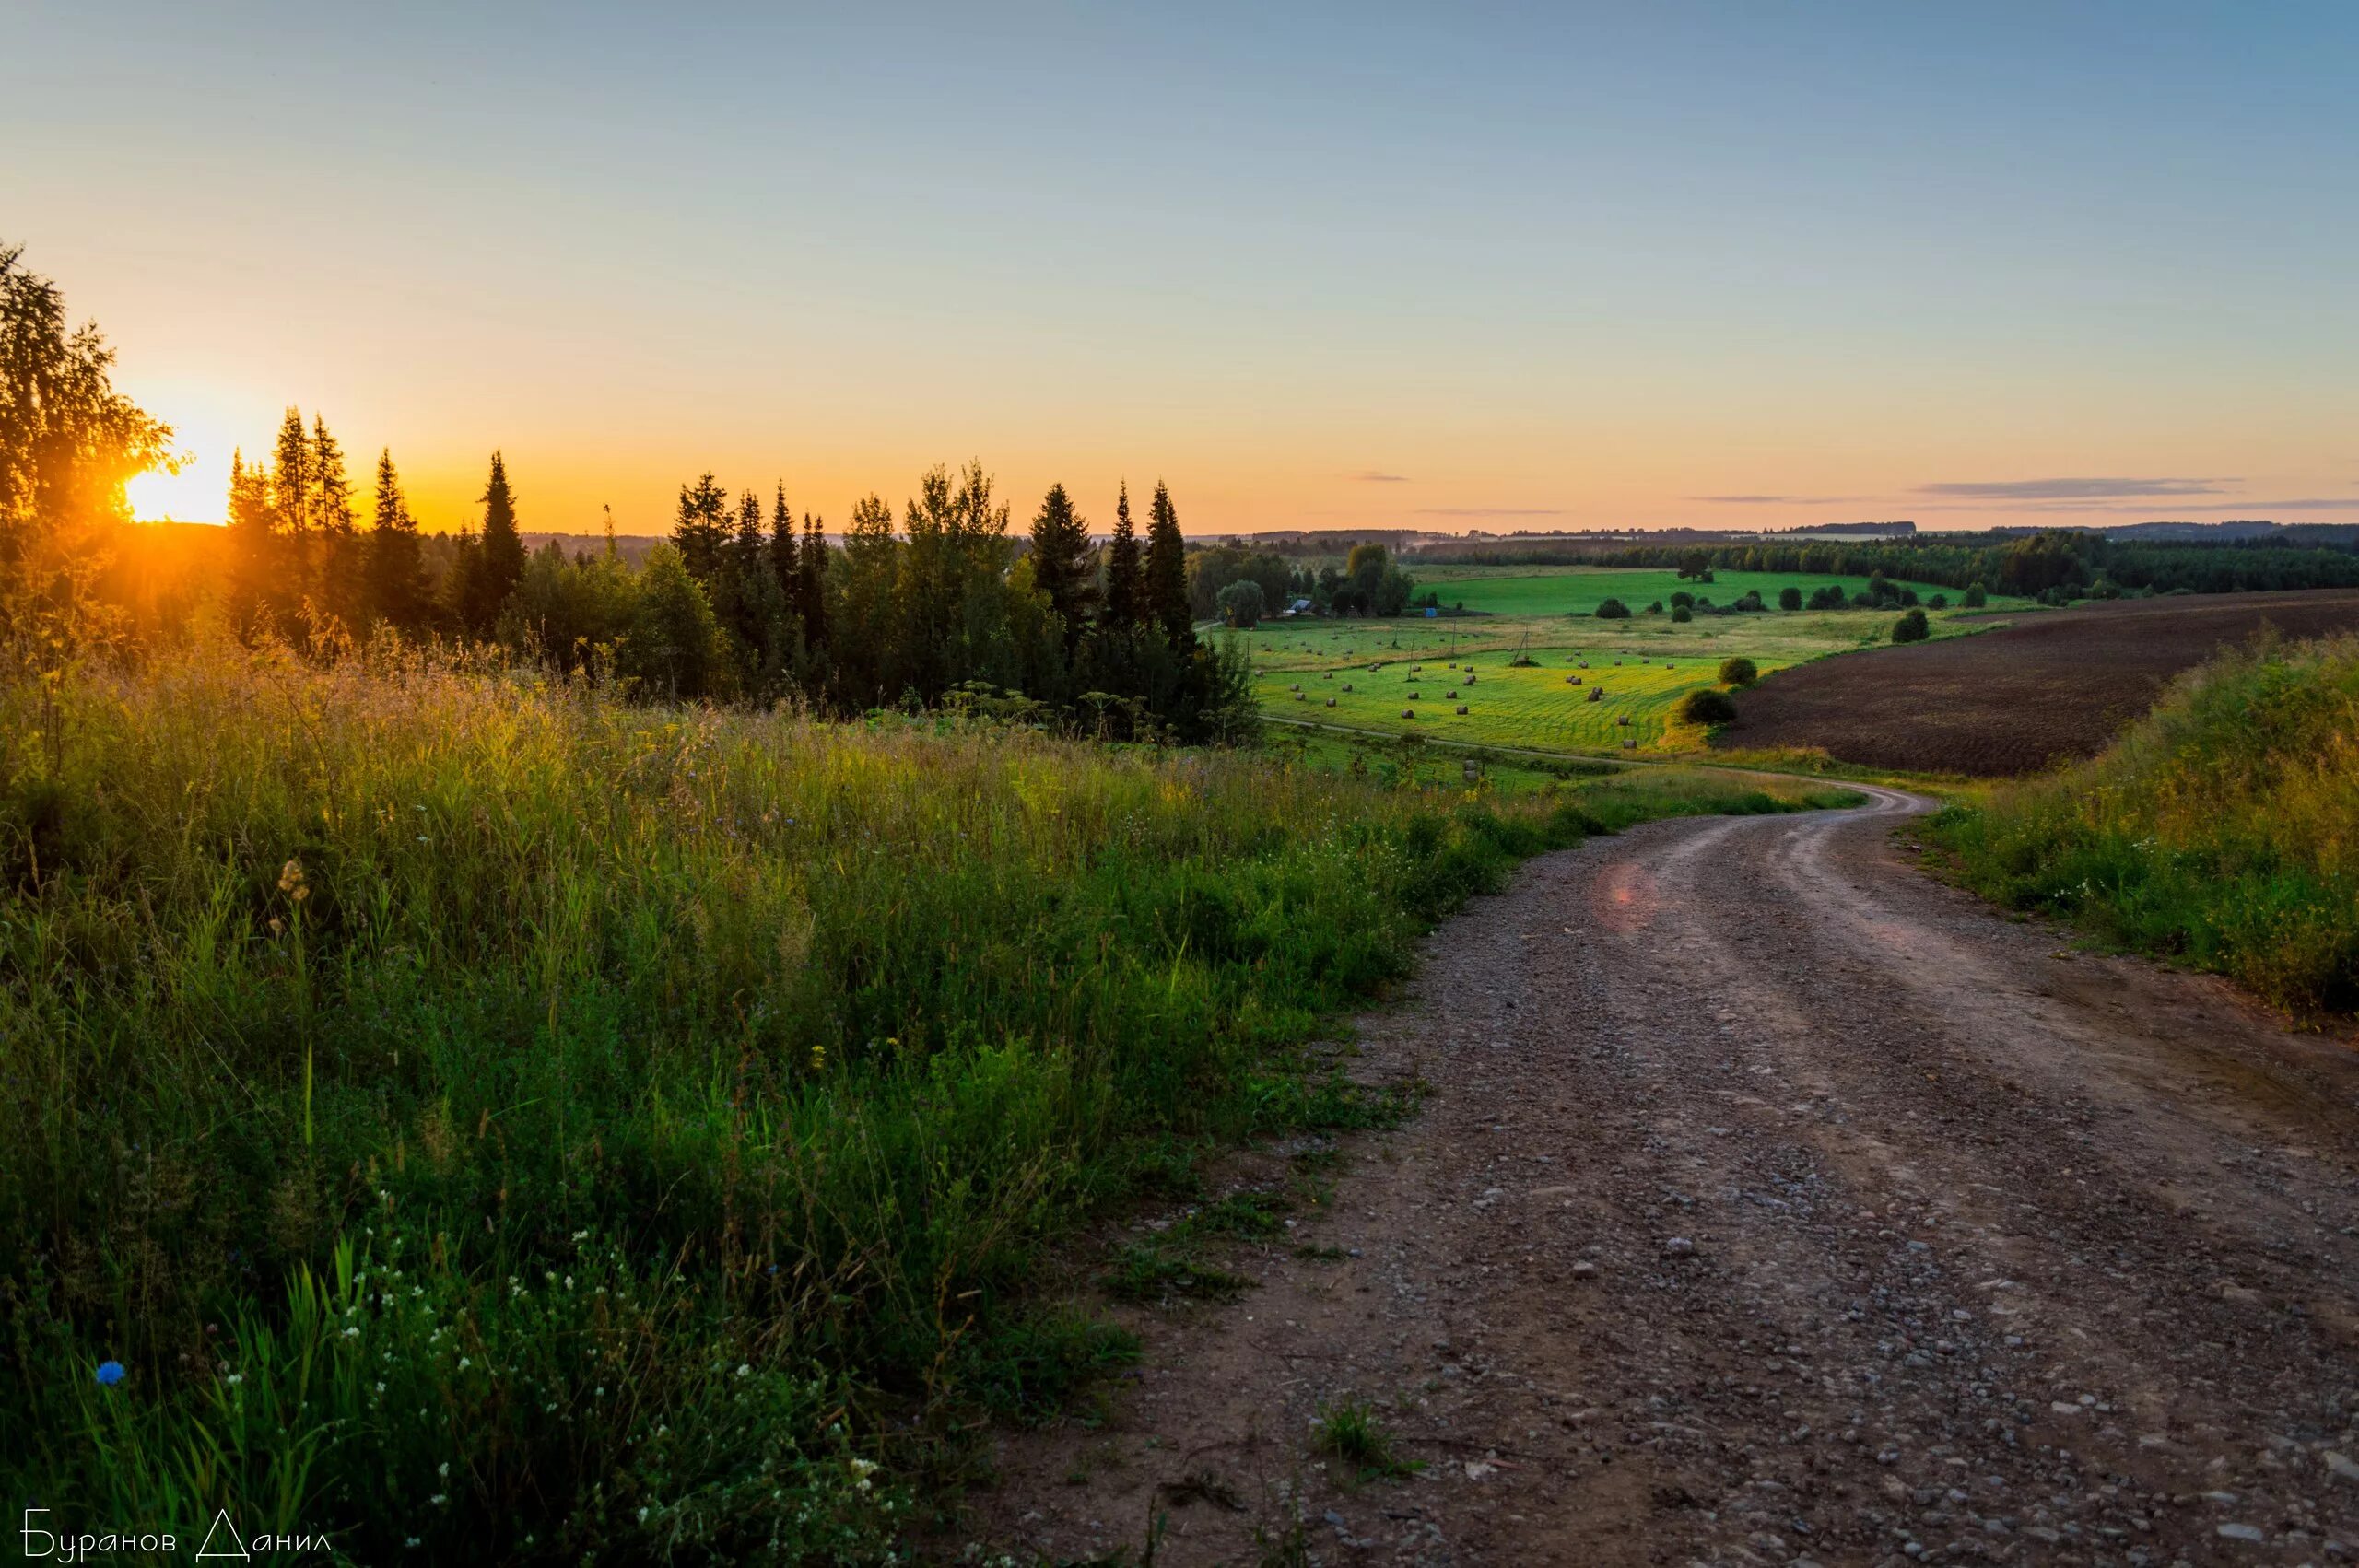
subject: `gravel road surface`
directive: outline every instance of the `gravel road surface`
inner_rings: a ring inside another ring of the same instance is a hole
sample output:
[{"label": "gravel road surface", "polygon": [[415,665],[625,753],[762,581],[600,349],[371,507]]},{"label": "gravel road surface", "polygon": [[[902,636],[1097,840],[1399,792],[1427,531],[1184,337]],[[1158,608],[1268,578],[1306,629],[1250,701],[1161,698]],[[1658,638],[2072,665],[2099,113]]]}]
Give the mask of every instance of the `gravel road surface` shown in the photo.
[{"label": "gravel road surface", "polygon": [[[1071,1562],[1142,1551],[1161,1515],[1156,1563],[2330,1563],[2359,1555],[2359,1063],[2348,1041],[2289,1031],[2214,981],[2064,950],[2054,930],[2009,920],[1917,870],[1907,820],[1930,803],[1881,789],[1856,811],[1661,823],[1541,860],[1436,934],[1407,1004],[1361,1020],[1356,1071],[1371,1080],[1423,1079],[1432,1094],[1405,1129],[1362,1138],[1328,1208],[1273,1244],[1226,1260],[1258,1282],[1233,1305],[1133,1315],[1147,1352],[1103,1422],[1005,1438],[1000,1487],[979,1502],[978,1530],[1015,1551]],[[1363,1480],[1312,1443],[1317,1410],[1348,1398],[1373,1405],[1417,1473]]]}]

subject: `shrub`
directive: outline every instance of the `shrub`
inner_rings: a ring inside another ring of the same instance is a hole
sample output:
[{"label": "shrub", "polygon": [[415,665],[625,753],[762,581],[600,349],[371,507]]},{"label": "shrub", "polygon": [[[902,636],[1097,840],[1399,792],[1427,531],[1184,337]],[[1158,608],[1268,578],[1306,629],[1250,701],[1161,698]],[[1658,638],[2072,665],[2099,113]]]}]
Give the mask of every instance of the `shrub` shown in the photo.
[{"label": "shrub", "polygon": [[1617,598],[1609,597],[1601,603],[1594,613],[1598,619],[1630,619],[1631,613],[1625,604]]},{"label": "shrub", "polygon": [[1778,596],[1779,608],[1783,611],[1793,612],[1801,610],[1803,604],[1803,595],[1799,586],[1790,584],[1781,590]]},{"label": "shrub", "polygon": [[1758,679],[1758,667],[1754,660],[1743,656],[1734,656],[1723,661],[1718,672],[1718,678],[1723,685],[1736,686],[1751,685]]},{"label": "shrub", "polygon": [[1891,640],[1896,644],[1925,641],[1929,635],[1929,623],[1925,613],[1920,607],[1909,610],[1894,624],[1891,633]]},{"label": "shrub", "polygon": [[1848,596],[1839,583],[1823,585],[1813,591],[1809,601],[1809,608],[1814,611],[1845,609],[1849,603]]},{"label": "shrub", "polygon": [[1672,623],[1684,624],[1693,623],[1694,615],[1692,609],[1685,605],[1680,605],[1673,608],[1671,614]]},{"label": "shrub", "polygon": [[1683,590],[1670,596],[1669,603],[1675,608],[1692,608],[1696,602],[1695,594]]},{"label": "shrub", "polygon": [[1950,603],[1948,596],[1944,593],[1935,592],[1927,599],[1926,603],[1929,608],[1938,611],[1948,609]]},{"label": "shrub", "polygon": [[1963,607],[1970,609],[1981,608],[1987,603],[1987,591],[1981,582],[1978,581],[1970,584],[1965,591],[1962,600]]},{"label": "shrub", "polygon": [[1663,614],[1664,606],[1662,601],[1658,600],[1649,603],[1644,613],[1652,615],[1658,615]]},{"label": "shrub", "polygon": [[1732,721],[1738,716],[1735,705],[1727,693],[1707,686],[1689,693],[1680,703],[1678,712],[1680,719],[1689,724],[1716,725]]}]

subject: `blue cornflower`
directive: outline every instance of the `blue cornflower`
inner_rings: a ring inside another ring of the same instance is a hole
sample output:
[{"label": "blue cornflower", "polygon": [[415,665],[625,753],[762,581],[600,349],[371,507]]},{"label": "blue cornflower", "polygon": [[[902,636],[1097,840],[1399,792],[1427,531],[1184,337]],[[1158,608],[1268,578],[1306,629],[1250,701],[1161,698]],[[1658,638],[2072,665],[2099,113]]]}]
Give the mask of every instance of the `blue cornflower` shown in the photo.
[{"label": "blue cornflower", "polygon": [[120,1383],[125,1375],[125,1369],[118,1361],[107,1360],[98,1366],[95,1373],[96,1381],[103,1386],[111,1387]]}]

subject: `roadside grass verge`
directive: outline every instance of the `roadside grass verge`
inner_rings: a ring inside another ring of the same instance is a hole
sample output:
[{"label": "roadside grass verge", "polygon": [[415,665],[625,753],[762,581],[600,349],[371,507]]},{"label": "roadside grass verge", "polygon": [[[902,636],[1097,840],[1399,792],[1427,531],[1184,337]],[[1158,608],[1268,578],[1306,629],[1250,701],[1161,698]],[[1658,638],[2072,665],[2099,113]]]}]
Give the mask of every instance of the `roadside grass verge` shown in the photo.
[{"label": "roadside grass verge", "polygon": [[[1035,1421],[1136,1346],[1027,1292],[1042,1250],[1115,1205],[1186,1188],[1197,1153],[1255,1135],[1382,1125],[1406,1104],[1354,1087],[1295,1047],[1407,972],[1418,936],[1524,857],[1656,813],[1804,804],[1719,780],[1621,780],[1513,800],[1430,792],[1247,756],[1114,749],[950,720],[827,725],[794,713],[628,706],[593,686],[391,658],[320,669],[209,647],[147,672],[92,666],[0,694],[0,1482],[66,1531],[132,1525],[199,1536],[217,1508],[252,1532],[325,1533],[350,1558],[874,1560],[895,1551],[981,1413]],[[1248,1234],[1267,1212],[1222,1208],[1221,1235]]]},{"label": "roadside grass verge", "polygon": [[2109,943],[2165,955],[2234,977],[2271,1002],[2302,1015],[2359,1010],[2359,638],[2343,637],[2292,645],[2266,638],[2184,674],[2152,713],[2098,757],[2031,782],[1992,790],[1981,805],[1955,805],[1927,823],[1926,837],[1950,852],[1958,880],[2004,905],[2060,916]]}]

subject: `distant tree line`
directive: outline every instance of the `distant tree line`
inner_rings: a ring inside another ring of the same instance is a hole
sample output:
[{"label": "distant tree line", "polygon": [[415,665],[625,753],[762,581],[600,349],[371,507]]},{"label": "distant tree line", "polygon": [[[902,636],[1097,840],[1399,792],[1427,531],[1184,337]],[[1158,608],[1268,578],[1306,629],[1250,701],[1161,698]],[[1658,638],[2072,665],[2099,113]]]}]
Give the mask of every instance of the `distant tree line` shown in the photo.
[{"label": "distant tree line", "polygon": [[1399,616],[1413,604],[1414,580],[1396,564],[1385,544],[1365,542],[1354,544],[1341,564],[1296,559],[1273,550],[1226,544],[1190,550],[1186,565],[1191,611],[1200,618],[1217,618],[1231,626],[1250,626],[1265,614],[1280,614],[1297,601],[1307,601],[1314,614]]},{"label": "distant tree line", "polygon": [[[1510,555],[1483,552],[1483,561],[1732,570],[1860,577],[1873,575],[1961,589],[1978,582],[1992,591],[2035,597],[2105,596],[2109,592],[2221,592],[2359,586],[2359,549],[2338,538],[2294,545],[2268,539],[2189,542],[2114,538],[2087,531],[2058,529],[2033,533],[1926,533],[1888,541],[1777,541],[1712,544],[1615,542],[1537,544]],[[1417,553],[1415,560],[1450,560],[1454,552],[1446,546]]]}]

